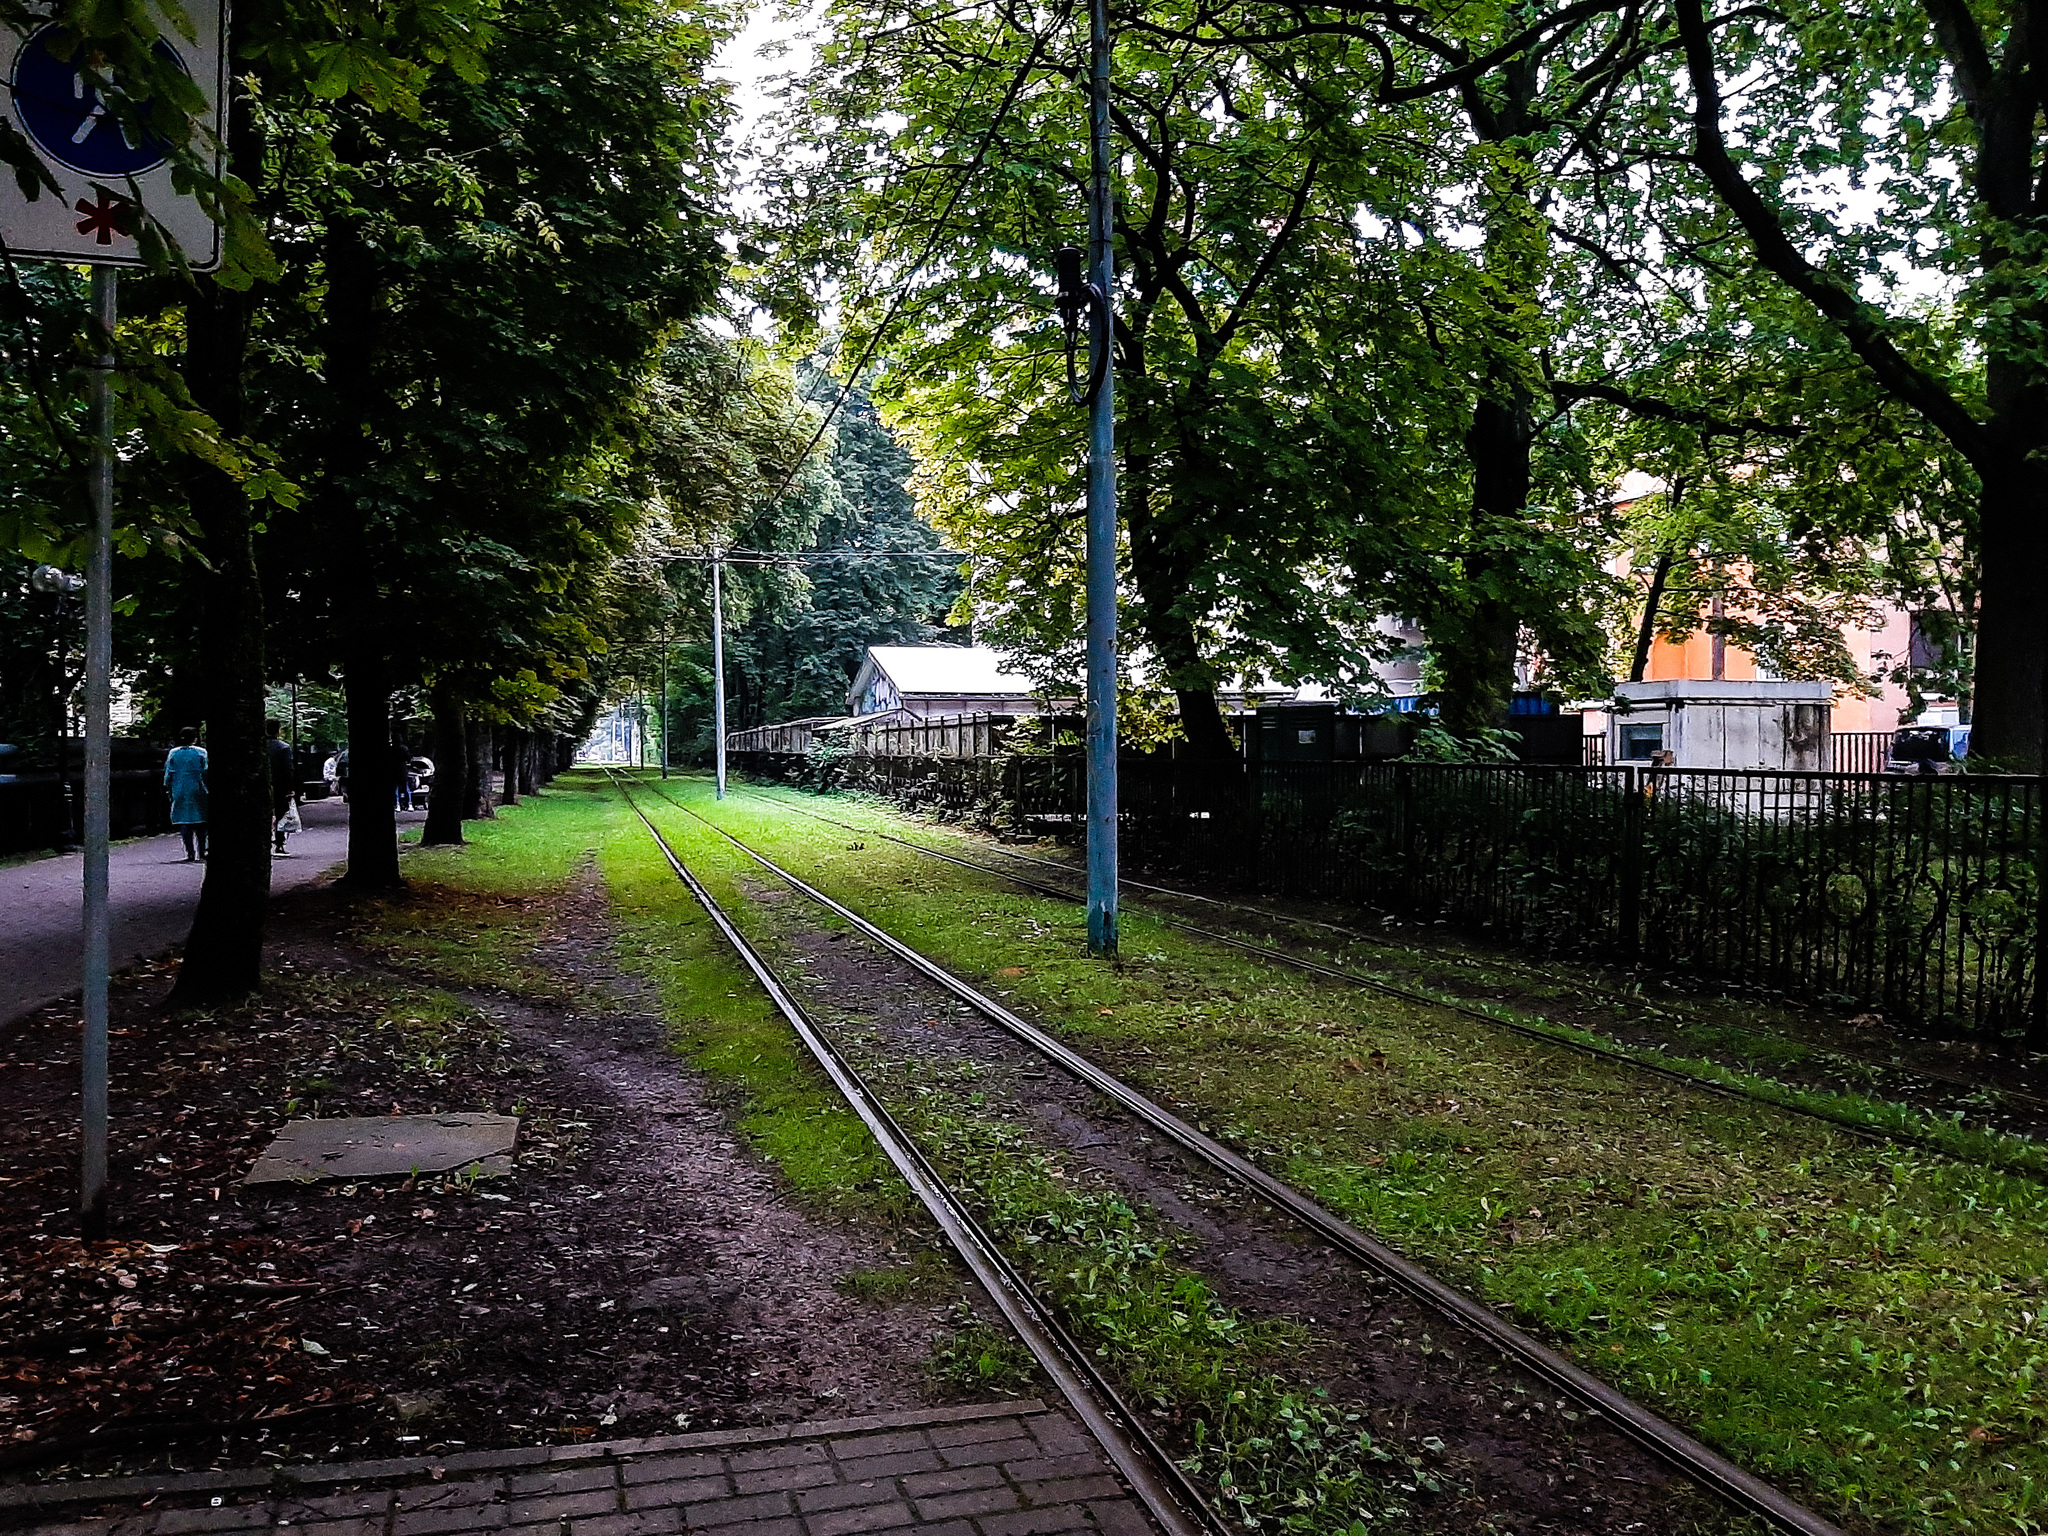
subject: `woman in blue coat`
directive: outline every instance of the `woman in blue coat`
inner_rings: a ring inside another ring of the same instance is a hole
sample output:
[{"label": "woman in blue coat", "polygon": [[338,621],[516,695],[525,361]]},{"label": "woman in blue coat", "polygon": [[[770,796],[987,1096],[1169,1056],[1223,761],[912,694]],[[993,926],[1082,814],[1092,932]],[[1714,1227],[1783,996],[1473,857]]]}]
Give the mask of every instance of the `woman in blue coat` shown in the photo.
[{"label": "woman in blue coat", "polygon": [[197,743],[198,730],[187,727],[179,732],[179,745],[167,755],[164,772],[164,784],[170,799],[171,821],[182,836],[188,862],[205,859],[207,854],[207,801],[206,774],[208,755]]}]

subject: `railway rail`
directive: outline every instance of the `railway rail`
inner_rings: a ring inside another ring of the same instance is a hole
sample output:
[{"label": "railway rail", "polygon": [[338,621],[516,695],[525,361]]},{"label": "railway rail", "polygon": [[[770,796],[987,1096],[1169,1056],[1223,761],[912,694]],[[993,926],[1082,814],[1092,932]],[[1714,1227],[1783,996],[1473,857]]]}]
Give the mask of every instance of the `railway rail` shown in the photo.
[{"label": "railway rail", "polygon": [[[1540,1027],[1353,970],[1176,918],[1155,908],[1153,915],[1165,926],[1273,963],[1420,1005],[1450,1012],[1520,1036],[1573,1050],[1704,1092],[1740,1099],[1820,1122],[1865,1141],[1911,1147],[1941,1157],[1990,1167],[2038,1182],[2048,1183],[2048,1169],[2015,1159],[1970,1156],[1938,1140],[1901,1128],[1890,1128],[1653,1061],[1621,1044],[1602,1044],[1556,1026]],[[935,860],[990,875],[1037,894],[1075,904],[1086,900],[1079,893],[873,828],[856,826],[775,796],[761,796],[767,802],[860,836],[880,838]],[[1272,923],[1298,920],[1265,909],[1188,891],[1122,879],[1119,888],[1246,913]],[[1981,1087],[1957,1074],[1952,1077],[1855,1057],[1869,1065],[1953,1082],[1956,1086]],[[1077,878],[1079,873],[1060,863],[1003,850],[1001,855]],[[1385,943],[1357,930],[1315,920],[1301,920],[1364,943]],[[1999,1093],[2048,1108],[2048,1100],[2008,1090]]]},{"label": "railway rail", "polygon": [[668,866],[705,911],[842,1096],[848,1102],[1047,1376],[1057,1387],[1166,1536],[1220,1536],[1224,1528],[1197,1491],[1060,1324],[861,1077],[681,859],[636,801],[620,775],[612,781],[652,838]]},{"label": "railway rail", "polygon": [[[1735,1508],[1797,1536],[1844,1536],[1839,1528],[1500,1318],[1492,1309],[1439,1281],[1398,1253],[1198,1129],[844,904],[830,897],[697,811],[664,794],[663,803],[699,822],[807,900],[829,912],[1037,1054],[1159,1133],[1169,1142],[1363,1268],[1379,1276],[1557,1392],[1590,1410],[1657,1459]],[[614,780],[672,868],[698,899],[907,1179],[1013,1322],[1024,1319],[1018,1331],[1037,1355],[1041,1338],[1051,1342],[1049,1372],[1091,1424],[1114,1461],[1152,1505],[1126,1461],[1139,1465],[1138,1446],[1157,1465],[1174,1466],[1083,1357],[1076,1368],[1061,1330],[904,1133],[678,858],[622,779]],[[1180,1483],[1170,1494],[1166,1473],[1151,1478],[1168,1509],[1181,1509],[1192,1496],[1206,1521],[1216,1519],[1175,1468]]]}]

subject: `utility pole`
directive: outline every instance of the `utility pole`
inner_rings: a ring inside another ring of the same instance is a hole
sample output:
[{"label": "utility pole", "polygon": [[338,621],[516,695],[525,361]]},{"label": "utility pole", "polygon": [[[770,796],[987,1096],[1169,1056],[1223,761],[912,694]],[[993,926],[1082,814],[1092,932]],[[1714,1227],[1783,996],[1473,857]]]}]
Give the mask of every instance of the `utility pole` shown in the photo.
[{"label": "utility pole", "polygon": [[117,270],[98,264],[91,271],[91,304],[95,331],[89,390],[93,437],[89,484],[93,526],[86,581],[85,786],[83,878],[83,1036],[81,1070],[82,1124],[80,1212],[82,1233],[89,1241],[105,1238],[107,1227],[109,916],[109,859],[111,775],[111,691],[113,446],[112,352],[117,310]]},{"label": "utility pole", "polygon": [[1086,669],[1088,941],[1091,954],[1113,957],[1118,947],[1117,658],[1117,518],[1114,437],[1113,299],[1115,279],[1113,246],[1112,159],[1109,100],[1111,53],[1106,0],[1090,0],[1090,124],[1091,158],[1088,264],[1092,289],[1089,320],[1091,396],[1086,491]]},{"label": "utility pole", "polygon": [[725,797],[727,780],[726,757],[726,705],[723,666],[722,562],[716,545],[711,550],[714,721],[715,751],[715,798],[721,800]]},{"label": "utility pole", "polygon": [[669,775],[670,757],[668,733],[669,715],[669,694],[668,675],[669,653],[669,632],[665,623],[660,666],[660,694],[661,700],[659,717],[660,745],[660,776],[665,780]]}]

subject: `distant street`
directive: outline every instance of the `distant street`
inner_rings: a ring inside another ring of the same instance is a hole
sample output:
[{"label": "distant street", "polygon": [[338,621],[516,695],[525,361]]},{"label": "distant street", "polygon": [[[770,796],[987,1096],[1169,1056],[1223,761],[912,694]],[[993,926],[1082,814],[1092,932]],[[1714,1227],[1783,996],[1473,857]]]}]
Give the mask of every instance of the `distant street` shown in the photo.
[{"label": "distant street", "polygon": [[[82,985],[81,855],[72,853],[0,869],[0,1026]],[[187,933],[204,874],[204,864],[185,864],[181,840],[175,833],[118,844],[111,850],[112,962],[116,970],[178,944]],[[305,802],[301,810],[306,830],[290,839],[288,855],[273,861],[272,893],[309,884],[345,860],[349,808],[338,799]],[[400,813],[400,825],[424,821],[424,813]]]}]

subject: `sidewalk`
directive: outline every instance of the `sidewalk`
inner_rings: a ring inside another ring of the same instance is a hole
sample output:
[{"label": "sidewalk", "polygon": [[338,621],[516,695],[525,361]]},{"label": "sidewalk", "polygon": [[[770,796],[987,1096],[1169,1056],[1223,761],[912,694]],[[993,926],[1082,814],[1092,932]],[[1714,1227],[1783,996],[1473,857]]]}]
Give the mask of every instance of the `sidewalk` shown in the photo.
[{"label": "sidewalk", "polygon": [[753,1536],[842,1536],[890,1530],[910,1536],[1048,1536],[1054,1533],[1148,1536],[1151,1521],[1109,1470],[1098,1447],[1064,1413],[1026,1401],[593,1445],[471,1452],[416,1459],[0,1488],[0,1528],[52,1536],[181,1536],[202,1532],[241,1536],[287,1529],[295,1536],[658,1536],[710,1528]]},{"label": "sidewalk", "polygon": [[[82,855],[76,852],[0,868],[0,1026],[82,986]],[[117,844],[110,852],[111,958],[115,971],[181,942],[188,930],[204,874],[204,864],[185,864],[181,839],[174,833]],[[290,840],[287,856],[272,861],[272,894],[312,882],[346,858],[348,805],[332,798],[303,804],[304,831]],[[424,821],[424,813],[399,813],[400,826]]]}]

